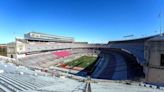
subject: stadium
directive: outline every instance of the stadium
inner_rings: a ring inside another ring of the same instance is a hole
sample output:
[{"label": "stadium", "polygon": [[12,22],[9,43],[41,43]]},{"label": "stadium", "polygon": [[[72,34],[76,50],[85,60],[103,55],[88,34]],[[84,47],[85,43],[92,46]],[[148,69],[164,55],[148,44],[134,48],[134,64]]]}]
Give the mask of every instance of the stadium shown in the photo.
[{"label": "stadium", "polygon": [[113,41],[109,41],[108,44],[91,44],[87,42],[75,42],[74,38],[47,34],[43,33],[35,32],[31,32],[24,34],[24,38],[15,38],[15,41],[2,46],[6,47],[7,51],[3,50],[7,54],[0,57],[0,91],[3,92],[109,92],[112,90],[117,92],[121,92],[123,90],[130,92],[134,91],[135,92],[151,91],[155,90],[158,92],[163,92],[164,88],[164,67],[164,51],[163,53],[164,38],[163,34],[161,35],[155,35],[141,38],[124,40]]}]

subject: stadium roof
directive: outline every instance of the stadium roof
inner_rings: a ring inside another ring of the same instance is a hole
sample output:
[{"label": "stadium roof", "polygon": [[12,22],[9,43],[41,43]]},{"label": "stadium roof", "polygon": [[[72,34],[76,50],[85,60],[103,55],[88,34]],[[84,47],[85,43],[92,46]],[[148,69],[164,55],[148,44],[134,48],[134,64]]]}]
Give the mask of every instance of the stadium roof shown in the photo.
[{"label": "stadium roof", "polygon": [[[148,39],[160,36],[160,34],[155,35],[149,36],[148,36],[140,38],[130,39],[118,40],[113,41],[109,41],[108,43],[113,42],[121,42],[134,41],[141,41],[148,40]],[[164,33],[163,32],[163,34],[164,34]]]}]

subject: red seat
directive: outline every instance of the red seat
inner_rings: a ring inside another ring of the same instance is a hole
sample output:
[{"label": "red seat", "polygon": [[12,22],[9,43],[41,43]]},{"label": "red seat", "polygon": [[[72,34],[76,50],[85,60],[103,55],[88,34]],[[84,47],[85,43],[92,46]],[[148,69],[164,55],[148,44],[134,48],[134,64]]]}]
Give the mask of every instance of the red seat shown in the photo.
[{"label": "red seat", "polygon": [[58,58],[70,56],[71,55],[70,51],[56,51],[58,52],[54,52],[52,53],[58,57]]}]

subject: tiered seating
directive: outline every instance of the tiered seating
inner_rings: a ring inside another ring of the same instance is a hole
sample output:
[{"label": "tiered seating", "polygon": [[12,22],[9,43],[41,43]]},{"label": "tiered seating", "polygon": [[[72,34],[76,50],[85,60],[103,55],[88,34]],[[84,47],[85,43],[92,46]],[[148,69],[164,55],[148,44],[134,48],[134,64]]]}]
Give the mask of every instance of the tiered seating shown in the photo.
[{"label": "tiered seating", "polygon": [[104,79],[121,80],[132,79],[138,77],[142,77],[144,75],[143,72],[142,68],[137,62],[135,58],[130,54],[123,51],[119,49],[110,49],[112,50],[108,49],[110,50],[105,50],[101,53],[103,53],[101,58],[99,59],[97,65],[96,63],[96,67],[92,74],[93,77],[98,78]]},{"label": "tiered seating", "polygon": [[[28,55],[25,57],[17,59],[19,60],[19,64],[32,67],[35,68],[47,68],[49,66],[54,65],[60,62],[64,62],[62,61],[66,62],[70,61],[77,57],[85,55],[92,55],[93,53],[94,51],[93,50],[85,49],[69,49],[65,50],[62,50],[50,52],[39,53],[37,54]],[[97,53],[94,53],[95,54],[97,55]]]},{"label": "tiered seating", "polygon": [[103,46],[98,44],[97,45],[93,44],[89,44],[75,43],[64,43],[50,42],[30,42],[26,44],[25,47],[25,51],[28,52],[38,51],[49,50],[61,49],[76,48],[85,48],[95,47],[99,47]]},{"label": "tiered seating", "polygon": [[63,57],[67,57],[71,55],[71,52],[69,51],[56,51],[58,52],[53,52],[53,54],[57,56],[59,58]]},{"label": "tiered seating", "polygon": [[[97,78],[108,79],[112,79],[114,71],[115,71],[116,65],[117,63],[114,56],[110,53],[108,54],[103,54],[103,57],[99,59],[99,61],[97,62],[99,62],[95,70],[92,75],[93,77]],[[121,77],[123,77],[122,75]]]},{"label": "tiered seating", "polygon": [[33,65],[37,66],[35,65],[40,65],[40,64],[45,62],[52,61],[57,57],[53,55],[52,56],[51,52],[45,52],[47,53],[42,53],[30,55],[23,58],[19,58],[18,61],[19,59],[19,63],[20,63],[27,66]]},{"label": "tiered seating", "polygon": [[[66,79],[55,77],[50,76],[50,74],[39,71],[33,71],[28,68],[27,68],[23,66],[17,66],[13,64],[9,64],[0,61],[0,92],[80,92],[84,90],[79,89],[82,87],[82,88],[86,86],[84,85],[79,85],[82,83],[75,80],[73,80],[66,78]],[[73,90],[76,89],[77,91]],[[3,72],[1,71],[4,70]],[[37,72],[37,76],[36,74]]]},{"label": "tiered seating", "polygon": [[[7,64],[0,61],[1,62],[0,64],[0,68],[2,72],[2,70],[5,71],[0,73],[0,89],[5,92],[15,92],[29,90],[35,89],[47,86],[52,85],[55,83],[51,81],[54,81],[54,79],[47,77],[44,76],[45,73],[32,71],[27,68],[22,66],[20,67],[18,67],[12,64]],[[44,80],[44,78],[48,78],[48,80]],[[37,78],[36,76],[37,73]]]},{"label": "tiered seating", "polygon": [[132,54],[136,57],[137,57],[138,61],[138,63],[143,64],[145,63],[144,56],[144,44],[142,43],[136,43],[138,42],[134,43],[130,43],[126,42],[128,43],[117,43],[111,44],[113,43],[109,44],[109,48],[119,48],[125,50],[126,50]]}]

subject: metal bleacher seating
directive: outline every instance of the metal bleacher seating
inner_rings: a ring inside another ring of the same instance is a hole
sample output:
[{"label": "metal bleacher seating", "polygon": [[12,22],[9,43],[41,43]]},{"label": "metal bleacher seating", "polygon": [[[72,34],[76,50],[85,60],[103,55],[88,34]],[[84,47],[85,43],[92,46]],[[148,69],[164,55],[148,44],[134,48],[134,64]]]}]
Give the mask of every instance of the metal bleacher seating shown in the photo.
[{"label": "metal bleacher seating", "polygon": [[[0,88],[2,92],[18,92],[27,90],[36,89],[41,87],[48,86],[53,84],[55,83],[51,81],[54,81],[54,79],[46,77],[45,75],[44,77],[45,73],[41,72],[39,72],[33,71],[23,66],[16,66],[12,64],[8,64],[0,61]],[[48,80],[43,80],[44,78],[48,78]],[[37,77],[36,75],[37,73]]]},{"label": "metal bleacher seating", "polygon": [[[84,88],[85,89],[85,83],[82,83],[78,81],[69,79],[67,78],[65,79],[53,76],[50,76],[52,75],[44,72],[38,71],[29,70],[31,69],[23,66],[17,66],[13,64],[2,61],[0,61],[0,92],[83,92]],[[84,85],[80,85],[83,84],[84,84]]]}]

